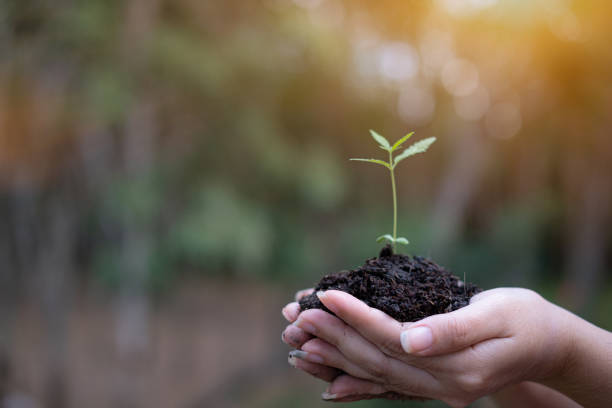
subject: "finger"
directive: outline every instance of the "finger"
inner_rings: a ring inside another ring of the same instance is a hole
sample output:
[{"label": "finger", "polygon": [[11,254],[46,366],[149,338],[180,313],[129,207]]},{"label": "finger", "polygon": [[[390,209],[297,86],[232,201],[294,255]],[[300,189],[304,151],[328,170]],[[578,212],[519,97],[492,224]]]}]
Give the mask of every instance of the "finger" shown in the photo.
[{"label": "finger", "polygon": [[331,382],[343,372],[336,368],[323,365],[315,363],[302,359],[300,359],[290,354],[288,358],[288,361],[290,365],[303,371],[315,377],[327,382]]},{"label": "finger", "polygon": [[360,394],[350,395],[343,397],[338,398],[328,401],[337,402],[352,402],[366,400],[377,399],[400,400],[413,399],[421,401],[425,401],[425,398],[417,397],[404,396],[400,394],[395,392],[390,391],[380,394]]},{"label": "finger", "polygon": [[360,367],[349,360],[335,347],[325,341],[318,338],[314,338],[303,345],[302,350],[292,352],[294,356],[311,362],[337,368],[356,377],[373,380],[379,380],[365,369]]},{"label": "finger", "polygon": [[[318,309],[310,309],[300,314],[295,324],[333,346],[334,350],[338,350],[340,355],[350,363],[365,371],[365,375],[343,360],[336,360],[328,362],[327,357],[321,353],[326,360],[325,363],[342,369],[353,376],[379,383],[394,383],[401,382],[406,388],[416,395],[430,395],[438,391],[440,386],[439,381],[424,370],[389,356],[384,353],[375,345],[371,343],[352,328],[335,316]],[[329,359],[336,358],[334,354]],[[307,343],[314,342],[315,338]]]},{"label": "finger", "polygon": [[289,325],[283,332],[281,337],[282,341],[294,348],[299,349],[302,345],[313,337],[312,335],[306,332],[298,327],[294,325]]},{"label": "finger", "polygon": [[326,391],[322,395],[323,400],[330,400],[336,402],[347,402],[371,399],[379,398],[393,400],[416,400],[425,401],[427,398],[414,395],[407,395],[392,391],[390,391],[385,387],[369,381],[357,378],[345,374],[337,377],[330,385]]},{"label": "finger", "polygon": [[296,293],[295,296],[295,301],[298,302],[304,297],[309,295],[313,293],[314,292],[314,288],[309,288],[307,289],[301,290]]},{"label": "finger", "polygon": [[[352,372],[347,369],[345,371],[363,378],[385,378],[389,363],[388,357],[383,353],[374,345],[368,341],[353,329],[338,318],[330,314],[319,309],[311,309],[301,313],[294,324],[307,332],[332,345],[338,353],[356,365],[366,368],[369,373],[366,377],[363,373]],[[345,367],[335,365],[336,367],[344,369]]]},{"label": "finger", "polygon": [[297,318],[300,312],[300,307],[298,303],[296,302],[292,302],[288,304],[282,309],[282,314],[285,318],[285,319],[291,323],[295,321]]},{"label": "finger", "polygon": [[386,389],[381,385],[345,374],[337,377],[330,385],[326,391],[322,394],[322,398],[329,401],[342,402],[356,401],[366,399],[372,399],[386,392]]},{"label": "finger", "polygon": [[371,342],[375,344],[387,354],[393,356],[404,355],[401,345],[400,340],[400,335],[403,325],[385,313],[377,309],[370,307],[360,300],[345,292],[334,290],[329,290],[324,292],[318,291],[317,295],[323,304],[337,316]]},{"label": "finger", "polygon": [[412,324],[400,334],[400,339],[403,350],[407,353],[422,356],[432,356],[451,353],[468,347],[488,339],[506,337],[510,334],[506,332],[506,320],[494,297],[486,297],[467,306],[452,312],[431,316]]}]

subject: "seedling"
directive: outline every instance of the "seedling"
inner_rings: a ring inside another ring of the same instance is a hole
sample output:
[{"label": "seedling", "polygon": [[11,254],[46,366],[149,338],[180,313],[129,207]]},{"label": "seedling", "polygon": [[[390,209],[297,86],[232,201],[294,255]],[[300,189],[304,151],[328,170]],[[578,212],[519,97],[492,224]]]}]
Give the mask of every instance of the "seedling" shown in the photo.
[{"label": "seedling", "polygon": [[395,253],[396,244],[408,245],[409,241],[404,237],[397,237],[397,197],[394,170],[398,163],[407,158],[416,154],[425,152],[436,139],[435,137],[430,137],[417,142],[413,144],[398,155],[393,158],[393,153],[400,148],[402,144],[412,137],[414,132],[409,133],[391,145],[388,140],[373,130],[370,130],[370,134],[378,144],[380,148],[388,152],[388,162],[376,159],[370,159],[352,158],[349,160],[359,161],[363,161],[377,164],[386,167],[390,172],[393,201],[393,233],[382,235],[376,239],[377,242],[388,241],[390,242]]}]

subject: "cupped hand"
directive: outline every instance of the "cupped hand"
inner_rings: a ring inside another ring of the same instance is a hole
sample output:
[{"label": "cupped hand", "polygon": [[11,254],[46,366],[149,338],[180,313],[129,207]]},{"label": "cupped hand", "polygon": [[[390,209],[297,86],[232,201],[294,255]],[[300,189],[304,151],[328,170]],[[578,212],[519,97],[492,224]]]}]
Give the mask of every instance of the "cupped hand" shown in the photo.
[{"label": "cupped hand", "polygon": [[505,386],[527,380],[546,379],[562,369],[569,345],[565,343],[568,324],[564,324],[565,312],[530,290],[501,288],[483,292],[472,298],[470,305],[450,313],[432,316],[415,323],[400,323],[379,310],[370,307],[347,293],[331,290],[317,294],[322,302],[336,317],[317,308],[300,313],[297,303],[288,305],[282,313],[294,324],[285,330],[283,337],[288,343],[301,350],[293,354],[293,364],[332,383],[323,398],[339,401],[377,397],[434,398],[460,408]]},{"label": "cupped hand", "polygon": [[[322,364],[316,362],[318,357],[312,356],[308,361],[302,358],[304,353],[300,353],[302,346],[314,337],[313,336],[295,325],[290,323],[284,330],[281,337],[281,340],[297,350],[290,352],[288,360],[291,365],[327,382],[331,382],[338,377],[341,373],[339,369]],[[293,324],[296,320],[300,312],[299,300],[304,297],[313,293],[314,289],[310,288],[296,292],[295,301],[288,304],[282,309],[282,313],[286,320]]]},{"label": "cupped hand", "polygon": [[[322,394],[322,398],[336,402],[347,402],[371,399],[385,399],[396,400],[412,398],[390,391],[385,391],[344,373],[339,369],[326,365],[323,359],[316,354],[306,352],[319,342],[314,336],[293,324],[289,324],[281,335],[282,341],[296,349],[290,352],[288,360],[292,366],[329,383],[333,382],[336,394],[330,394],[329,389]],[[314,289],[310,288],[298,291],[295,295],[295,301],[288,304],[282,309],[282,313],[286,320],[292,323],[296,321],[301,311],[298,303],[300,299],[313,293]],[[362,385],[356,393],[355,389],[358,385]],[[339,391],[344,395],[338,395]]]}]

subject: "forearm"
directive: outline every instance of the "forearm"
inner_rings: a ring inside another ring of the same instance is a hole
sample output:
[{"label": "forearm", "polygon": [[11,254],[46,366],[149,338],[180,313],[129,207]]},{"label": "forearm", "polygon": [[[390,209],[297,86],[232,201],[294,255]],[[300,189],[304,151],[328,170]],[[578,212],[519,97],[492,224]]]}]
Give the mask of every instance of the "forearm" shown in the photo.
[{"label": "forearm", "polygon": [[528,408],[581,408],[579,404],[557,391],[538,383],[530,382],[522,382],[505,388],[490,396],[498,408],[513,408],[517,407]]},{"label": "forearm", "polygon": [[570,313],[568,327],[569,345],[568,352],[565,362],[558,375],[545,379],[540,382],[566,395],[586,407],[599,407],[608,406],[612,400],[612,382],[610,378],[612,374],[612,333],[602,329]]}]

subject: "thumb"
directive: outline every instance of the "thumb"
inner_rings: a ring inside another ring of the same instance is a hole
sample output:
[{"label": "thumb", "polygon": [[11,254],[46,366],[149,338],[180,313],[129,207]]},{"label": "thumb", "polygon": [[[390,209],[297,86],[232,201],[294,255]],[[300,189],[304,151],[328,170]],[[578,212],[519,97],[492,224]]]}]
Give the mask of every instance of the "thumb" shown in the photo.
[{"label": "thumb", "polygon": [[451,353],[488,339],[498,337],[503,337],[505,326],[505,321],[489,302],[476,302],[457,310],[443,314],[434,315],[414,323],[401,333],[400,338],[403,350],[407,353],[419,356],[432,356]]}]

